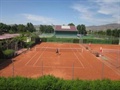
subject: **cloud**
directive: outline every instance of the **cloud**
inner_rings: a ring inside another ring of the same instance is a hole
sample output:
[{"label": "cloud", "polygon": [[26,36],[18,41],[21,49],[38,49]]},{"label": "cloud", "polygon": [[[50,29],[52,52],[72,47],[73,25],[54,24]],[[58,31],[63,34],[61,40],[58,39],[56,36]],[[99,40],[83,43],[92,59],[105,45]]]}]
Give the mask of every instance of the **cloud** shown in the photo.
[{"label": "cloud", "polygon": [[[120,2],[120,0],[97,0],[94,2],[102,2],[107,3],[105,2],[110,3],[116,2],[116,3]],[[94,0],[90,0],[92,1]]]},{"label": "cloud", "polygon": [[79,13],[79,18],[91,20],[95,14],[91,9],[93,8],[89,7],[79,4],[75,4],[72,6],[72,10],[73,9]]},{"label": "cloud", "polygon": [[54,23],[55,19],[43,16],[36,15],[30,14],[22,14],[26,19],[31,21],[38,22],[44,24],[49,24]]},{"label": "cloud", "polygon": [[97,5],[98,4],[100,8],[99,7],[98,13],[105,14],[106,15],[110,15],[114,22],[118,22],[119,24],[120,18],[120,9],[119,11],[120,7],[120,1],[118,0],[100,0],[103,2],[99,3],[98,1]]},{"label": "cloud", "polygon": [[83,2],[78,2],[74,4],[73,3],[72,9],[73,9],[78,12],[80,21],[81,19],[86,21],[88,22],[92,21],[90,22],[95,22],[96,25],[96,22],[100,24],[111,23],[119,23],[120,21],[120,10],[119,12],[120,6],[120,1],[118,0],[100,0],[92,1],[94,0],[90,0],[86,1],[85,3],[85,0],[83,4]]}]

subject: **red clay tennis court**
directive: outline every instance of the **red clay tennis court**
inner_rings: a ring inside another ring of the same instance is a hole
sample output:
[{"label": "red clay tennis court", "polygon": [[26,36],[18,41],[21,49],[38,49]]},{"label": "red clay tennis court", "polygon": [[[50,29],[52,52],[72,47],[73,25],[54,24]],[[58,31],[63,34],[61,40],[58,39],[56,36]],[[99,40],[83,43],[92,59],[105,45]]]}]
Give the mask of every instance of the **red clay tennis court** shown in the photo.
[{"label": "red clay tennis court", "polygon": [[[30,50],[12,59],[14,62],[13,64],[9,59],[8,61],[1,64],[0,65],[0,76],[7,76],[5,77],[12,76],[18,76],[33,77],[37,77],[45,75],[54,75],[54,76],[66,79],[78,79],[76,78],[82,79],[86,79],[88,80],[108,78],[114,80],[119,80],[120,78],[120,68],[113,67],[113,66],[108,63],[100,57],[96,57],[93,53],[85,48],[84,45],[80,44],[60,43],[42,43],[38,45],[37,45]],[[99,47],[102,45],[91,45],[91,49],[99,52]],[[56,51],[58,48],[59,53],[56,53]],[[118,45],[117,46],[119,49],[120,47],[119,45]],[[107,46],[108,45],[104,46],[107,47]],[[102,46],[103,48],[103,45]],[[113,48],[114,50],[114,47]]]}]

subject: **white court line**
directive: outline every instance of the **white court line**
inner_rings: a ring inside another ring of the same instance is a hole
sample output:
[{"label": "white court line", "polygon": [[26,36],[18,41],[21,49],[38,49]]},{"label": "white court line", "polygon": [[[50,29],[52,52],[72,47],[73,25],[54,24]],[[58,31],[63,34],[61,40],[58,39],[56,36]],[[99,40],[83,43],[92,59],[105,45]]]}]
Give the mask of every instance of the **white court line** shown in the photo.
[{"label": "white court line", "polygon": [[84,58],[80,52],[78,52],[79,54],[83,59],[84,60],[93,68],[93,66]]},{"label": "white court line", "polygon": [[[40,67],[53,68],[73,68],[72,66],[70,67],[56,66],[42,66],[37,65],[33,66],[34,67]],[[82,68],[83,70],[83,67],[74,67],[75,68]],[[28,65],[26,66],[32,67],[32,66],[33,65]]]},{"label": "white court line", "polygon": [[104,61],[100,59],[97,59],[103,63],[109,68],[113,71],[120,76],[120,71],[115,69],[114,68],[114,67],[107,62]]},{"label": "white court line", "polygon": [[[74,50],[73,52],[74,54],[77,59],[82,66],[84,68],[85,68],[83,64],[76,54],[75,54]],[[71,46],[70,47],[72,50]]]},{"label": "white court line", "polygon": [[105,52],[102,53],[107,57],[108,57],[112,60],[114,60],[118,59],[118,54],[117,52],[115,57],[114,55],[110,53],[105,53],[107,52],[103,53]]},{"label": "white court line", "polygon": [[40,52],[37,52],[34,56],[33,54],[33,58],[32,56],[29,61],[24,65],[26,66],[36,55]]},{"label": "white court line", "polygon": [[33,65],[34,67],[35,65],[41,57],[47,48],[47,46],[45,49],[40,55],[36,61]]},{"label": "white court line", "polygon": [[35,54],[33,55],[25,65],[27,65],[36,55],[37,54],[38,54],[38,52]]}]

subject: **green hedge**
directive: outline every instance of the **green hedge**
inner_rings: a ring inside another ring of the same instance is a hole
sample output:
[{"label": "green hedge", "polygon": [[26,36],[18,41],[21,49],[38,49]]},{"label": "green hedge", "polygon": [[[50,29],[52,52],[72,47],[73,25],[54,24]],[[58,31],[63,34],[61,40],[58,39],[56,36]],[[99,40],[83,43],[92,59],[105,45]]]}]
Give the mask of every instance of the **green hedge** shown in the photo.
[{"label": "green hedge", "polygon": [[43,42],[47,42],[47,38],[41,38],[42,43]]},{"label": "green hedge", "polygon": [[4,57],[6,59],[12,58],[14,55],[14,53],[15,51],[11,49],[8,49],[3,51]]},{"label": "green hedge", "polygon": [[61,42],[74,43],[79,43],[79,41],[83,41],[80,43],[87,43],[100,44],[118,44],[119,42],[119,40],[117,39],[79,39],[75,38],[77,39],[73,38],[57,38],[53,37],[55,38],[41,38],[42,42]]},{"label": "green hedge", "polygon": [[73,39],[73,43],[79,43],[79,39]]},{"label": "green hedge", "polygon": [[108,39],[83,39],[83,43],[88,43],[92,42],[90,43],[101,44],[118,44],[119,42],[119,40],[117,39],[110,39],[112,40]]},{"label": "green hedge", "polygon": [[59,38],[53,37],[51,38],[41,38],[42,42],[64,42],[73,43],[73,40],[75,39],[69,38]]},{"label": "green hedge", "polygon": [[29,48],[30,47],[34,46],[35,44],[35,42],[33,41],[29,42],[27,42],[25,43],[25,47]]},{"label": "green hedge", "polygon": [[47,42],[65,42],[72,43],[73,41],[73,39],[67,38],[47,38]]},{"label": "green hedge", "polygon": [[92,81],[88,80],[65,80],[57,78],[56,78],[53,76],[42,76],[44,77],[36,78],[29,78],[17,77],[13,78],[11,77],[7,78],[3,77],[0,77],[0,90],[119,90],[120,88],[120,81],[112,81],[107,79],[105,80],[90,80]]}]

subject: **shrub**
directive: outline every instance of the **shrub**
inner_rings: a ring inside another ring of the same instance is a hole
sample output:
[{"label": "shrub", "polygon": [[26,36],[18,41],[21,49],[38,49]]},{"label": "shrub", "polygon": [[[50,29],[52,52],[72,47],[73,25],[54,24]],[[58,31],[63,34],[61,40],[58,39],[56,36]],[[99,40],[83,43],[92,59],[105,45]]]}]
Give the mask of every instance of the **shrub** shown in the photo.
[{"label": "shrub", "polygon": [[119,90],[120,88],[120,83],[119,79],[118,81],[112,81],[107,79],[103,80],[78,80],[80,79],[74,80],[65,80],[57,78],[56,78],[53,76],[47,75],[49,76],[44,76],[37,78],[32,78],[16,77],[11,78],[13,77],[4,78],[6,77],[0,77],[0,90]]},{"label": "shrub", "polygon": [[43,42],[47,42],[47,38],[41,38],[42,43]]},{"label": "shrub", "polygon": [[11,49],[8,49],[3,51],[4,57],[6,59],[12,58],[14,55],[14,53],[15,51]]},{"label": "shrub", "polygon": [[79,43],[79,39],[73,39],[73,43]]},{"label": "shrub", "polygon": [[27,42],[25,43],[25,47],[29,48],[30,47],[34,46],[35,42],[33,41],[29,42]]}]

